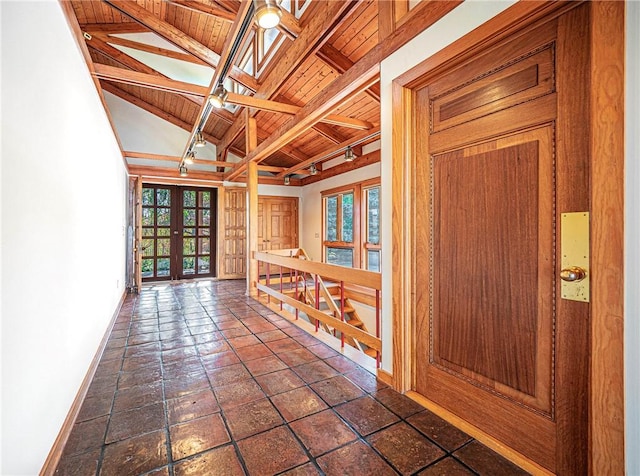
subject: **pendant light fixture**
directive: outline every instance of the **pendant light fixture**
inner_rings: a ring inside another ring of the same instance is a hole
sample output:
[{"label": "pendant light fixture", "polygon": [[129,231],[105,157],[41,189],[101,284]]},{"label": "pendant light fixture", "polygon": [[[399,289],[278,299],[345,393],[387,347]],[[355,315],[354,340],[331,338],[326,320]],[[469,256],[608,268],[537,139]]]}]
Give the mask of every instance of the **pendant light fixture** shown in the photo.
[{"label": "pendant light fixture", "polygon": [[279,6],[275,0],[254,0],[255,12],[255,19],[259,26],[264,29],[268,29],[276,27],[280,22],[282,16],[282,12]]},{"label": "pendant light fixture", "polygon": [[355,156],[351,146],[348,146],[345,152],[345,161],[349,162],[353,162],[355,160]]},{"label": "pendant light fixture", "polygon": [[189,165],[194,164],[195,154],[193,151],[189,151],[184,160],[184,164]]},{"label": "pendant light fixture", "polygon": [[289,184],[290,186],[290,176],[288,175],[287,174],[284,178],[284,185],[288,186]]},{"label": "pendant light fixture", "polygon": [[188,173],[188,170],[186,166],[184,165],[180,165],[179,170],[180,176],[183,177],[187,177]]},{"label": "pendant light fixture", "polygon": [[219,84],[214,91],[208,98],[209,103],[215,108],[220,109],[224,107],[226,100],[228,96],[228,93],[222,84]]},{"label": "pendant light fixture", "polygon": [[316,166],[315,163],[312,163],[310,166],[309,171],[310,175],[316,175],[318,171]]},{"label": "pendant light fixture", "polygon": [[205,147],[206,145],[206,141],[201,131],[198,131],[195,136],[194,143],[195,147],[200,148]]}]

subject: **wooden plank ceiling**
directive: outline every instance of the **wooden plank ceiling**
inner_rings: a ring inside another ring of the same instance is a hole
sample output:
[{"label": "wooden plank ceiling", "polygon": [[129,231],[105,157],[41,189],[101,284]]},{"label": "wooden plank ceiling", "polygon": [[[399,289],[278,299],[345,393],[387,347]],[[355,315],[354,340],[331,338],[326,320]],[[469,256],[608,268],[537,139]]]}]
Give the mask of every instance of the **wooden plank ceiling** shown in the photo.
[{"label": "wooden plank ceiling", "polygon": [[[178,176],[178,165],[191,149],[194,134],[201,129],[207,141],[208,156],[196,157],[195,164],[189,166],[189,176],[202,179],[243,181],[246,163],[251,159],[260,163],[260,182],[281,184],[285,175],[290,175],[292,185],[311,180],[307,169],[312,161],[322,173],[322,162],[341,156],[349,144],[358,158],[363,155],[362,146],[378,139],[380,118],[379,83],[380,39],[378,33],[378,1],[283,0],[284,14],[277,31],[260,31],[254,21],[244,35],[241,26],[249,9],[247,3],[233,0],[69,0],[66,15],[75,17],[76,29],[89,51],[89,67],[101,89],[186,131],[183,151],[162,153],[157,150],[122,150],[131,173],[152,176]],[[207,108],[206,100],[219,79],[230,91],[226,109]],[[245,126],[248,117],[254,117],[257,123],[258,147],[246,155]],[[342,165],[340,170],[345,171],[372,162],[366,158]],[[240,47],[226,72],[222,66],[231,53],[234,41]],[[167,67],[201,74],[176,76]],[[120,137],[124,135],[117,123],[113,126]],[[417,34],[417,30],[404,35],[408,38]],[[453,9],[458,2],[447,2]]]}]

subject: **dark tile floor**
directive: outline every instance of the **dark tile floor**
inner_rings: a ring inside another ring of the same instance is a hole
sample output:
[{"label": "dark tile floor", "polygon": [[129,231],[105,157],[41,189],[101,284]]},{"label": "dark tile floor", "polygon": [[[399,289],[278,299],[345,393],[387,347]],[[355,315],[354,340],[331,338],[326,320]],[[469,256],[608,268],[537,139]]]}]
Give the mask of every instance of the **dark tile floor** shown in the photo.
[{"label": "dark tile floor", "polygon": [[375,376],[244,294],[244,281],[200,281],[180,284],[160,284],[144,287],[139,296],[130,296],[122,308],[57,469],[57,475],[152,475],[156,476],[219,475],[413,475],[527,474],[424,408],[376,380]]}]

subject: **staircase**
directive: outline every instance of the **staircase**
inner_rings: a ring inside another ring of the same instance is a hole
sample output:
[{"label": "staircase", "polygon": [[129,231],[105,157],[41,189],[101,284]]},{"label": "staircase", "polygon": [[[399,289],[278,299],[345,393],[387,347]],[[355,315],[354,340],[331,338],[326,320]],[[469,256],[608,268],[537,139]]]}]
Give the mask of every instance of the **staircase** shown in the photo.
[{"label": "staircase", "polygon": [[[358,329],[369,332],[356,310],[351,299],[346,298],[340,299],[344,291],[339,283],[331,282],[325,282],[321,276],[310,273],[304,273],[297,276],[297,281],[291,277],[270,279],[271,284],[276,283],[282,279],[282,293],[292,297],[298,301],[305,303]],[[307,316],[310,322],[316,326],[316,330],[321,330],[331,334],[345,343],[373,358],[377,356],[375,349],[370,348],[356,339],[343,333],[327,324],[316,319],[311,316]],[[301,259],[310,260],[304,249],[299,249],[291,256]]]}]

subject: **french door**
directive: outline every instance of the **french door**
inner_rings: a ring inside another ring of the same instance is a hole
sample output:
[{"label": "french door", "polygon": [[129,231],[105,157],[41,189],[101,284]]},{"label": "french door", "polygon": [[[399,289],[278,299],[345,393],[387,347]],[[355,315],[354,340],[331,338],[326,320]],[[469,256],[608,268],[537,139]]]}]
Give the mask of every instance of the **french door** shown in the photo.
[{"label": "french door", "polygon": [[143,184],[141,225],[142,229],[141,250],[142,281],[152,281],[215,276],[215,244],[216,202],[217,194],[215,189],[147,184]]}]

